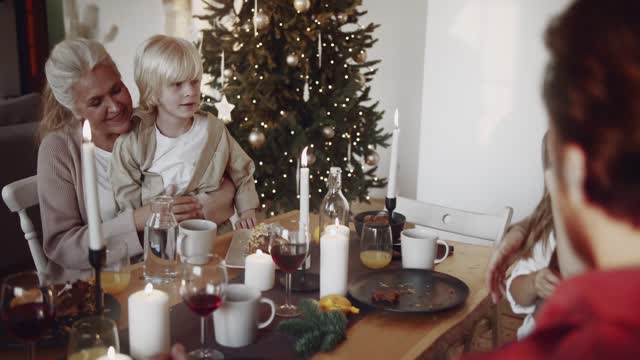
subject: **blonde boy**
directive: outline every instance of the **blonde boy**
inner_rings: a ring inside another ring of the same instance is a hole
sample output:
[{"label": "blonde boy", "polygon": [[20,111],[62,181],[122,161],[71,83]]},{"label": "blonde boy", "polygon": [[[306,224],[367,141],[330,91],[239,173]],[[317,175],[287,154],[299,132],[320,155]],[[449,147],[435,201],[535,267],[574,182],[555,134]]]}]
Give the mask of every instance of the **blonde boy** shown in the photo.
[{"label": "blonde boy", "polygon": [[[135,80],[140,93],[140,107],[133,112],[132,131],[119,137],[114,146],[111,168],[111,178],[118,208],[122,210],[144,206],[154,197],[163,194],[169,189],[172,195],[191,195],[196,197],[218,189],[226,173],[236,186],[235,206],[240,216],[239,227],[248,228],[255,226],[255,210],[259,205],[253,175],[255,168],[254,163],[233,138],[221,121],[211,115],[199,111],[200,99],[200,84],[203,70],[200,55],[194,45],[185,40],[161,35],[156,35],[143,42],[136,53],[134,66]],[[219,232],[229,231],[231,227],[229,222],[219,226]]]}]

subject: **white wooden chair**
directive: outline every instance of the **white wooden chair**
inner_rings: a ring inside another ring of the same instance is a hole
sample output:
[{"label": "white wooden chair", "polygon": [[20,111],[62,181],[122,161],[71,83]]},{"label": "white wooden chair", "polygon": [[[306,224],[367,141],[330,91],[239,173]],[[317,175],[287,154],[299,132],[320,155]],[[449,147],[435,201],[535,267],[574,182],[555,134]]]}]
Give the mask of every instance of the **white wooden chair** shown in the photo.
[{"label": "white wooden chair", "polygon": [[27,213],[27,209],[39,204],[37,184],[37,176],[34,176],[18,180],[3,187],[2,192],[2,198],[12,213],[18,213],[21,228],[25,235],[25,239],[27,240],[31,255],[38,272],[46,273],[47,261],[45,256],[35,228]]},{"label": "white wooden chair", "polygon": [[[486,214],[451,208],[402,197],[397,197],[396,211],[404,215],[407,222],[431,229],[444,239],[480,245],[493,246],[501,241],[510,223],[513,212],[512,207],[505,207],[501,212],[493,214]],[[477,322],[471,335],[466,338],[464,344],[465,353],[471,349],[471,341],[476,334],[491,329],[492,331],[492,340],[494,348],[498,347],[501,343],[501,331],[499,321],[499,315],[497,306],[493,305],[488,315]]]}]

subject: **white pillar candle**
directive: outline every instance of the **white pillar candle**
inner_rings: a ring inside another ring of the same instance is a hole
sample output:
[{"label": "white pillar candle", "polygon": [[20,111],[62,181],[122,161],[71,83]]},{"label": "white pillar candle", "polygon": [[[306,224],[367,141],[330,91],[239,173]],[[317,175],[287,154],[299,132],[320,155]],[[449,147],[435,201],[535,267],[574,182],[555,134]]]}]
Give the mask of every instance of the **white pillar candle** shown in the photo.
[{"label": "white pillar candle", "polygon": [[102,236],[101,222],[99,212],[99,202],[98,198],[95,159],[95,146],[91,139],[91,129],[88,120],[85,120],[82,128],[83,142],[81,148],[82,171],[83,177],[84,202],[88,220],[89,236],[89,248],[93,250],[101,250],[104,246],[104,242]]},{"label": "white pillar candle", "polygon": [[245,278],[244,283],[249,286],[257,289],[261,291],[266,291],[272,289],[274,285],[275,273],[275,264],[271,256],[264,254],[259,248],[256,253],[248,255],[245,259]]},{"label": "white pillar candle", "polygon": [[128,298],[129,330],[130,353],[134,358],[139,359],[146,358],[158,353],[170,351],[170,338],[169,297],[167,293],[155,289],[149,282],[144,289],[133,294]]},{"label": "white pillar candle", "polygon": [[107,354],[100,357],[96,360],[131,360],[133,359],[129,356],[125,354],[120,353],[116,353],[115,349],[112,345],[108,349]]},{"label": "white pillar candle", "polygon": [[390,161],[389,175],[387,193],[387,198],[396,198],[396,184],[398,161],[398,157],[399,135],[398,110],[395,110],[394,121],[395,127],[392,134],[391,156]]},{"label": "white pillar candle", "polygon": [[349,227],[339,224],[337,218],[335,225],[330,225],[326,227],[323,235],[320,240],[320,297],[328,295],[346,295],[348,284],[349,237],[350,233]]}]

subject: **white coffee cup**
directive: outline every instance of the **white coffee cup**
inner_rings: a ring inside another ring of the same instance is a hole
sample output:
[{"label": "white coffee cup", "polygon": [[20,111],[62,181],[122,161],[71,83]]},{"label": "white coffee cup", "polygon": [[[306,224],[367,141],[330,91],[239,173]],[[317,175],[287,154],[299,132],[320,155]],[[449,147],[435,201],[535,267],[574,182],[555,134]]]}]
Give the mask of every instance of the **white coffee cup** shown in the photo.
[{"label": "white coffee cup", "polygon": [[[252,287],[242,284],[229,284],[226,289],[225,298],[221,306],[214,313],[214,328],[216,341],[221,345],[228,347],[242,347],[248,345],[253,342],[256,336],[257,329],[261,329],[267,327],[273,320],[275,316],[275,305],[273,301],[267,298],[263,298],[260,291]],[[258,307],[260,303],[265,303],[269,305],[271,309],[271,313],[268,320],[260,323],[258,317],[259,311]]]},{"label": "white coffee cup", "polygon": [[[434,264],[438,264],[448,257],[449,251],[449,245],[444,241],[439,239],[436,233],[427,229],[414,228],[401,231],[401,244],[402,264],[403,268],[426,269],[433,269]],[[438,243],[445,245],[445,255],[441,258],[436,260],[437,248]]]},{"label": "white coffee cup", "polygon": [[180,256],[188,258],[189,263],[201,265],[207,263],[206,255],[213,253],[213,248],[217,233],[217,224],[211,221],[200,219],[183,220],[179,225],[179,233],[176,247]]}]

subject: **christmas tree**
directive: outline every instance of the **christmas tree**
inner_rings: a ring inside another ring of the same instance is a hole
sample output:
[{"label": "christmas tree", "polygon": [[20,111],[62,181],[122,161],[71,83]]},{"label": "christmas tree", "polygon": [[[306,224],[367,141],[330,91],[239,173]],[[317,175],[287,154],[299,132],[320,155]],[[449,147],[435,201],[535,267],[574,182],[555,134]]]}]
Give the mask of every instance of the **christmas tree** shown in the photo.
[{"label": "christmas tree", "polygon": [[379,25],[358,25],[358,18],[367,13],[356,9],[362,2],[356,0],[205,0],[207,15],[198,17],[208,22],[210,26],[202,32],[201,50],[204,61],[204,83],[217,91],[204,91],[204,108],[225,121],[230,132],[256,164],[256,186],[264,210],[271,215],[298,208],[298,172],[302,148],[309,146],[311,208],[316,210],[327,190],[326,180],[331,166],[343,168],[343,192],[349,200],[368,201],[369,188],[386,186],[386,180],[375,177],[378,160],[377,146],[386,147],[390,136],[377,126],[384,113],[377,110],[378,102],[371,102],[368,83],[378,70],[373,67],[380,62],[367,60],[367,51],[376,41],[371,34]]}]

